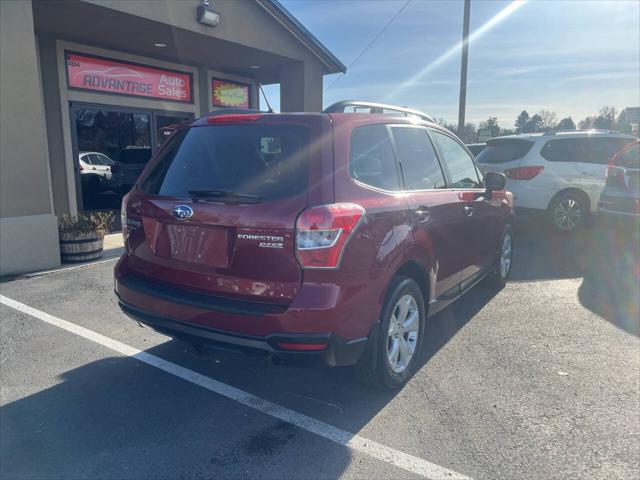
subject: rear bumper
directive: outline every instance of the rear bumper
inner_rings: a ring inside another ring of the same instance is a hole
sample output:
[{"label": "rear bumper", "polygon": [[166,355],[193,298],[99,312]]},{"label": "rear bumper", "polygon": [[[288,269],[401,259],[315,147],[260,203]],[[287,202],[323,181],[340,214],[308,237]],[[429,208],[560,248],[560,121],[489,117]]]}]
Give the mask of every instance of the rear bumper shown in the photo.
[{"label": "rear bumper", "polygon": [[[331,333],[274,333],[262,337],[258,336],[243,335],[222,331],[169,318],[144,311],[125,302],[118,295],[120,307],[125,314],[136,321],[152,328],[157,331],[182,340],[235,350],[245,353],[265,356],[277,359],[288,364],[324,364],[330,366],[342,366],[355,364],[366,347],[367,337],[351,340],[347,340]],[[316,351],[297,351],[287,350],[280,347],[280,343],[310,345],[327,345],[324,349]]]},{"label": "rear bumper", "polygon": [[[126,313],[143,323],[176,336],[189,335],[207,343],[221,343],[243,347],[283,358],[318,357],[329,365],[341,366],[355,363],[364,349],[373,328],[377,325],[389,279],[389,269],[346,271],[307,271],[302,282],[294,296],[278,303],[274,298],[257,295],[220,293],[214,288],[209,291],[191,286],[186,282],[165,280],[161,274],[141,268],[136,257],[127,251],[114,267],[115,292]],[[293,346],[279,347],[277,343],[326,343],[317,341],[318,337],[328,339],[326,350],[293,352]]]}]

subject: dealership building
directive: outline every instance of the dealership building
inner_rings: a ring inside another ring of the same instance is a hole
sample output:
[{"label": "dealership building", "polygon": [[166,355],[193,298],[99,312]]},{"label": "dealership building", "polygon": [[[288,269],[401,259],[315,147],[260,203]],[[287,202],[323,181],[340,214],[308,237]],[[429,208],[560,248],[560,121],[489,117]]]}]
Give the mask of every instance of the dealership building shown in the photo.
[{"label": "dealership building", "polygon": [[110,162],[130,156],[152,154],[176,124],[223,107],[259,108],[259,85],[279,84],[281,111],[321,111],[323,75],[346,71],[346,67],[276,0],[1,0],[0,11],[0,276],[52,268],[60,264],[57,224],[57,216],[87,210],[87,199],[83,197],[83,175],[100,163],[100,158]]}]

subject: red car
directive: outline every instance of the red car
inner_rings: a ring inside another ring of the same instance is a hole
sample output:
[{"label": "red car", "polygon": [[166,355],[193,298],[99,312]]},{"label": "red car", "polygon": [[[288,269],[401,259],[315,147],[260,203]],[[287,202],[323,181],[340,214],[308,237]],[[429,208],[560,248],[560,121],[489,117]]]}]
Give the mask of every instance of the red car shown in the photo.
[{"label": "red car", "polygon": [[[177,338],[265,353],[281,360],[321,359],[330,366],[355,364],[360,374],[377,385],[395,389],[406,382],[414,369],[423,338],[425,319],[448,305],[487,275],[502,287],[510,272],[513,249],[512,228],[515,220],[511,194],[504,191],[505,179],[501,174],[483,173],[461,141],[420,112],[385,105],[341,101],[319,114],[292,114],[215,112],[179,128],[150,162],[123,203],[122,212],[126,251],[115,268],[115,288],[122,310],[137,321]],[[353,106],[370,112],[343,113]]]}]

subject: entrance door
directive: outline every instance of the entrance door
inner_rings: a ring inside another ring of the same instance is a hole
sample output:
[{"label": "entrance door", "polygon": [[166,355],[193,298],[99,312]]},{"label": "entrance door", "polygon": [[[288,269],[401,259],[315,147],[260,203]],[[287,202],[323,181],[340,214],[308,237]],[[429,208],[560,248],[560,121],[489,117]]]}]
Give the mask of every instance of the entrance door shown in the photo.
[{"label": "entrance door", "polygon": [[[140,172],[155,150],[162,144],[177,125],[192,118],[192,114],[129,109],[101,105],[74,103],[71,107],[72,130],[74,149],[78,205],[80,210],[119,209],[122,196],[136,179]],[[81,160],[100,158],[102,163],[106,164],[107,172],[98,172]]]}]

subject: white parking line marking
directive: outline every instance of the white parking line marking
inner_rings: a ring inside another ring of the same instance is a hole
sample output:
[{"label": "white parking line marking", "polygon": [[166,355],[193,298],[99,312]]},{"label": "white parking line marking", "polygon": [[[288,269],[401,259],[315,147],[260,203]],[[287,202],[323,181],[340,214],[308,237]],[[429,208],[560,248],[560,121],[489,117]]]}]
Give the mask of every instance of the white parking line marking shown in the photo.
[{"label": "white parking line marking", "polygon": [[430,462],[341,429],[266,400],[183,367],[110,338],[91,330],[51,315],[0,294],[0,303],[35,318],[108,348],[125,356],[131,357],[213,392],[258,411],[294,425],[302,429],[334,442],[365,454],[371,457],[428,479],[450,479],[472,480],[468,477]]},{"label": "white parking line marking", "polygon": [[19,276],[28,278],[41,276],[60,272],[64,272],[74,270],[81,269],[110,262],[117,261],[121,256],[117,256],[115,257],[101,260],[84,264],[71,266],[64,266],[59,268],[48,270],[25,274]]}]

